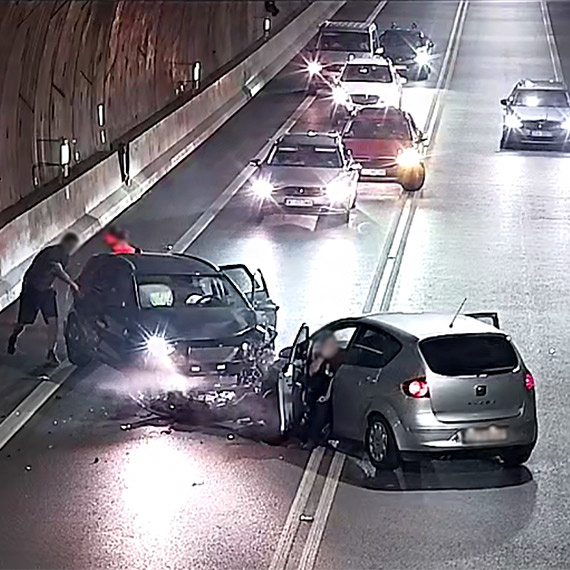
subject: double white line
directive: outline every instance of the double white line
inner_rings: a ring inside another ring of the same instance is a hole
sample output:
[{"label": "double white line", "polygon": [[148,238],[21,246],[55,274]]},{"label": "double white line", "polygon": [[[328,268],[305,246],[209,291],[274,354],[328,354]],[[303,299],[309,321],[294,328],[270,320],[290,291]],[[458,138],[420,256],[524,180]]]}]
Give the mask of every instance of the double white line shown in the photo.
[{"label": "double white line", "polygon": [[[363,313],[370,312],[379,298],[379,310],[388,310],[392,297],[405,247],[417,205],[417,194],[403,198],[399,214],[388,236],[363,307]],[[285,570],[294,563],[290,559],[296,537],[301,521],[317,479],[318,471],[325,455],[323,448],[319,447],[312,451],[283,528],[269,570]],[[313,570],[328,518],[330,514],[346,457],[343,453],[334,452],[303,549],[300,559],[295,568],[299,570]],[[466,18],[469,0],[460,0],[456,13],[446,51],[436,86],[436,93],[428,114],[425,129],[431,144],[438,123],[442,99],[449,86],[457,57],[459,43]]]}]

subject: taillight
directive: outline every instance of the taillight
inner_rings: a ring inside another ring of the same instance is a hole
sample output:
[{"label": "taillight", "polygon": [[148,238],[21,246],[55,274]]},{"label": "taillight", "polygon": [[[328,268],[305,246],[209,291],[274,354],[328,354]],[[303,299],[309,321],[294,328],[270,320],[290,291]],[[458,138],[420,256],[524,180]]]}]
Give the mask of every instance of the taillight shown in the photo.
[{"label": "taillight", "polygon": [[417,377],[407,381],[402,384],[402,389],[405,394],[410,397],[417,399],[425,398],[429,397],[429,387],[425,377]]},{"label": "taillight", "polygon": [[533,390],[535,386],[535,381],[532,375],[528,371],[525,376],[525,386],[528,391]]}]

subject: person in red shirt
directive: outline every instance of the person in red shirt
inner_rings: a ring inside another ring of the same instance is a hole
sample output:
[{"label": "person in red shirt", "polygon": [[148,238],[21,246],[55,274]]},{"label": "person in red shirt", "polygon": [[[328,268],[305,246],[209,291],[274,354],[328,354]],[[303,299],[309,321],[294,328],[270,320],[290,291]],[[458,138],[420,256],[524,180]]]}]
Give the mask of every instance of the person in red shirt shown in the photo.
[{"label": "person in red shirt", "polygon": [[141,249],[130,244],[128,240],[129,236],[127,231],[112,226],[105,234],[103,238],[106,245],[110,247],[111,251],[116,254],[129,254],[142,253]]}]

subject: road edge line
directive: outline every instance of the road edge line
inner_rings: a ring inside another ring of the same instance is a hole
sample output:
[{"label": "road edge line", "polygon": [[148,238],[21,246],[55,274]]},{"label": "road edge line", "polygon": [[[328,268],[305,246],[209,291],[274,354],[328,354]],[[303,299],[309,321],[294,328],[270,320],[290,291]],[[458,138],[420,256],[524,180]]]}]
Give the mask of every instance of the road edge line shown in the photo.
[{"label": "road edge line", "polygon": [[546,0],[541,0],[540,4],[543,23],[545,28],[546,38],[549,50],[551,61],[553,66],[554,78],[557,81],[564,81],[564,77],[560,55],[553,29],[550,11]]}]

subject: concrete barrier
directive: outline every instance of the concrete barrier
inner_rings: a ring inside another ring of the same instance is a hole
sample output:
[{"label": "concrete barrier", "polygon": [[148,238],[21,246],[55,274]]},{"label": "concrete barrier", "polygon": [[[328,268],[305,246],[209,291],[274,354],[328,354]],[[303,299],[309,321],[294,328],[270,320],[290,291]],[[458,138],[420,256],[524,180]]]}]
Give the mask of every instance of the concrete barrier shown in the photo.
[{"label": "concrete barrier", "polygon": [[191,153],[242,107],[295,56],[314,34],[319,24],[333,15],[345,3],[331,0],[314,2],[282,30],[202,92],[140,135],[128,143],[131,182],[128,186],[122,183],[117,153],[107,157],[91,169],[13,220],[0,229],[0,311],[10,304],[19,294],[23,275],[36,252],[43,247],[58,240],[64,231],[74,230],[86,241],[142,196],[161,178]]}]

